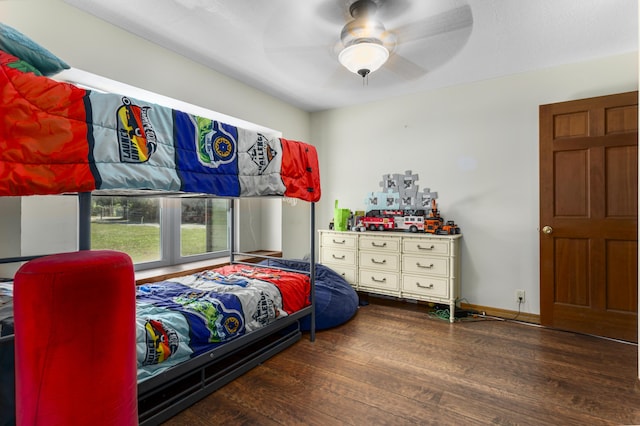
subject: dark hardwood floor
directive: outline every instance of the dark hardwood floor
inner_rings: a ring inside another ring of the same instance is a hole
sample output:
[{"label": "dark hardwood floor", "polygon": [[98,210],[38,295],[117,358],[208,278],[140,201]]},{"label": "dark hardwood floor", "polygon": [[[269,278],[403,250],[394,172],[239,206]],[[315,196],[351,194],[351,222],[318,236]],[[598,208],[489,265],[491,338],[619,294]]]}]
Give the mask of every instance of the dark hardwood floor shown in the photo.
[{"label": "dark hardwood floor", "polygon": [[167,426],[190,425],[404,425],[408,424],[467,425],[559,425],[640,424],[640,382],[637,377],[638,349],[636,345],[513,322],[493,320],[460,321],[453,324],[427,316],[425,307],[372,298],[370,305],[361,307],[353,319],[340,327],[319,332],[313,344],[306,334],[301,341],[166,422]]}]

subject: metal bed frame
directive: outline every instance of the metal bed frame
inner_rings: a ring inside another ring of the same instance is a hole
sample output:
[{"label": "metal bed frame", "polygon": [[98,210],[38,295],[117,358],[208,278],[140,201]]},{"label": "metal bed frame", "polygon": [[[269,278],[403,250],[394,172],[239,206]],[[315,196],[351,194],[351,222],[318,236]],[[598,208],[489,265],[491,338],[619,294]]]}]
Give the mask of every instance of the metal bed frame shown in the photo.
[{"label": "metal bed frame", "polygon": [[[170,418],[293,344],[301,339],[302,333],[298,321],[310,315],[310,326],[309,333],[310,341],[315,341],[315,203],[310,201],[310,271],[306,272],[274,266],[269,267],[310,275],[310,305],[295,313],[278,319],[264,328],[251,332],[177,365],[138,383],[138,416],[140,425],[155,425]],[[79,193],[79,250],[90,250],[91,193]],[[269,256],[260,256],[236,251],[235,242],[235,207],[236,199],[232,199],[230,207],[230,263],[256,266],[256,264],[237,260],[235,256],[250,256],[268,260],[277,258]],[[11,263],[27,261],[42,256],[27,256],[0,259],[0,263]],[[0,337],[0,344],[13,344],[13,335]]]}]

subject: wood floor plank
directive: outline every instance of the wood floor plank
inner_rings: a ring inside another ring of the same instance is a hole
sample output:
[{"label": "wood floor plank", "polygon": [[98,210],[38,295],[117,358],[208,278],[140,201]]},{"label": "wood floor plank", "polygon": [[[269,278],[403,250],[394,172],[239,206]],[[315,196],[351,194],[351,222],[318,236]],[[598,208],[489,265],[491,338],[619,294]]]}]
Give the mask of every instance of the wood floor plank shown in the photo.
[{"label": "wood floor plank", "polygon": [[508,321],[486,320],[449,322],[427,316],[425,305],[370,299],[370,305],[361,307],[353,319],[339,327],[317,332],[316,341],[302,340],[166,422],[166,426],[224,424],[291,425],[481,425],[486,424],[517,425],[599,425],[640,424],[640,383],[637,376],[638,345]]}]

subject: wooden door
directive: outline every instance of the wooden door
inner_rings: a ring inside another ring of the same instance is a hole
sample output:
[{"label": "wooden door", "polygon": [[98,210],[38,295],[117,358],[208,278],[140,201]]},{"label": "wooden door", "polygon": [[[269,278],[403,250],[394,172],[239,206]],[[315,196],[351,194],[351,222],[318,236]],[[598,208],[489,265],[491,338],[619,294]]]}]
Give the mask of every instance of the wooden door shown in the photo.
[{"label": "wooden door", "polygon": [[638,188],[638,91],[620,94],[540,106],[540,268],[541,324],[552,327],[637,342],[638,272],[637,236]]}]

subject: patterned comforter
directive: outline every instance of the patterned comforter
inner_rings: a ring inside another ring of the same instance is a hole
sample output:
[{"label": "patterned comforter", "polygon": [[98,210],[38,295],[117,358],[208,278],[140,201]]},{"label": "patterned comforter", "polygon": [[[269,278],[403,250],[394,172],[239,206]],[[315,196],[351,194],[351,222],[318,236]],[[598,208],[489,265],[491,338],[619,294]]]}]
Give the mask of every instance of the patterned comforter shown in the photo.
[{"label": "patterned comforter", "polygon": [[268,325],[279,318],[295,312],[309,305],[310,280],[307,275],[267,268],[257,268],[235,265],[137,287],[137,343],[138,379],[143,380],[167,368],[247,333]]}]

